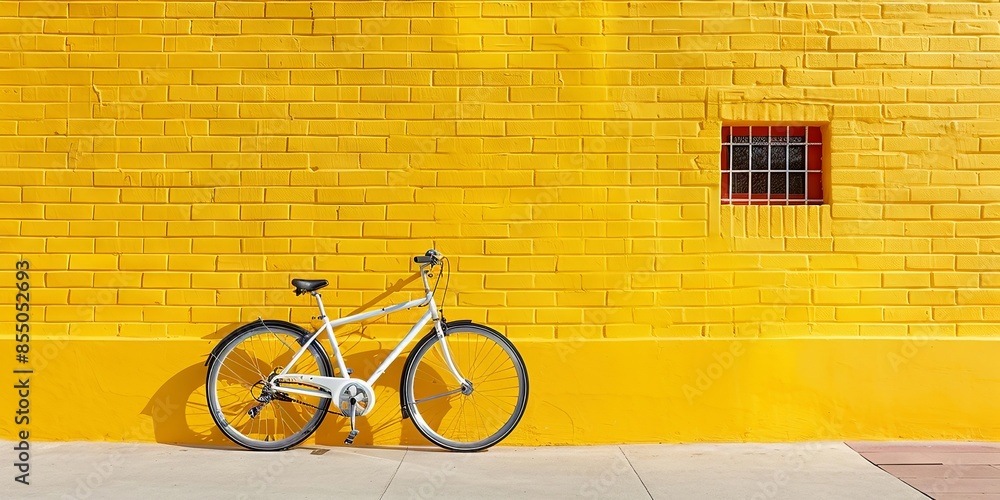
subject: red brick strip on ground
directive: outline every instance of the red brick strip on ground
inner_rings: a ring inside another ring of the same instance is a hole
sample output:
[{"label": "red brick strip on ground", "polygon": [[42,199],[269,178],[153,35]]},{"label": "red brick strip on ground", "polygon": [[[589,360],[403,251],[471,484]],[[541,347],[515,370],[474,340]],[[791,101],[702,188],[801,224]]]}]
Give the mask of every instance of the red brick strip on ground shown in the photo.
[{"label": "red brick strip on ground", "polygon": [[928,496],[937,500],[949,500],[970,499],[983,500],[1000,499],[1000,443],[915,442],[911,443],[847,442],[846,444],[869,461]]}]

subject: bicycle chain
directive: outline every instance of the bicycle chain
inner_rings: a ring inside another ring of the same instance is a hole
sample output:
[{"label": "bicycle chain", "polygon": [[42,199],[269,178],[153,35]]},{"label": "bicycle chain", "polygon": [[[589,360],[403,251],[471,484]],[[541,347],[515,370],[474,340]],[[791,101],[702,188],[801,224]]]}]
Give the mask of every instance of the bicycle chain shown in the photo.
[{"label": "bicycle chain", "polygon": [[[327,413],[335,415],[344,416],[342,413],[328,410],[324,410],[318,406],[302,401],[296,399],[289,396],[285,393],[280,393],[279,391],[275,391],[275,399],[288,402],[292,402],[316,409],[324,411]],[[318,390],[323,390],[320,387],[307,384],[298,384]]]}]

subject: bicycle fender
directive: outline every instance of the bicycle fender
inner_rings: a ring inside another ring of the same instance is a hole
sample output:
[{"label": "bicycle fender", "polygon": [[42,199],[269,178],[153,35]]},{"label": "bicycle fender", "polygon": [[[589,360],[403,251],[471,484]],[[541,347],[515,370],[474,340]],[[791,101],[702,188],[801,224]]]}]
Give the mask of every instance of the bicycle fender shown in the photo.
[{"label": "bicycle fender", "polygon": [[300,332],[307,339],[311,333],[300,326],[292,323],[281,320],[257,320],[239,326],[219,342],[215,346],[208,356],[204,364],[206,366],[215,359],[220,351],[234,338],[252,328],[258,326],[262,323],[268,327],[278,327]]}]

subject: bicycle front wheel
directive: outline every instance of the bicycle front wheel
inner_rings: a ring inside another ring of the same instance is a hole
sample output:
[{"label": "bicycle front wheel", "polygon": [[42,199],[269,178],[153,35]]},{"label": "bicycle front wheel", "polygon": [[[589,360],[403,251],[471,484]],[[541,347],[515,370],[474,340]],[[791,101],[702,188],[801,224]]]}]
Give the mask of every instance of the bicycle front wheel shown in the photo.
[{"label": "bicycle front wheel", "polygon": [[[249,323],[232,334],[210,361],[206,383],[207,401],[211,415],[221,431],[234,442],[249,449],[273,451],[289,448],[308,438],[321,423],[331,403],[329,398],[281,392],[281,387],[269,383],[271,377],[285,368],[308,338],[308,333],[295,325],[276,321]],[[318,342],[313,342],[291,368],[289,373],[325,376],[333,376],[333,369],[329,359]],[[316,389],[284,382],[283,386]]]},{"label": "bicycle front wheel", "polygon": [[421,434],[436,445],[455,451],[478,451],[497,444],[513,431],[525,411],[528,393],[528,379],[524,362],[515,347],[503,335],[490,328],[470,322],[446,327],[444,341],[458,372],[472,385],[464,389],[448,367],[441,339],[432,331],[419,342],[410,355],[403,373],[401,388],[404,410]]}]

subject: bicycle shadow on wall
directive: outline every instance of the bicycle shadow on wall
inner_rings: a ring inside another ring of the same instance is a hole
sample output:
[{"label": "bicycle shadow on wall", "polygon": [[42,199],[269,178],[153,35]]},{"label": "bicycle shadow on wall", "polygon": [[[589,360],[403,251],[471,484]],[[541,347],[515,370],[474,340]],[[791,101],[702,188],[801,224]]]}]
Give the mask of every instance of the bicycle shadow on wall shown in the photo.
[{"label": "bicycle shadow on wall", "polygon": [[[140,414],[148,416],[152,419],[154,439],[157,443],[202,446],[224,446],[231,443],[214,425],[208,413],[204,387],[207,368],[203,359],[189,366],[170,378],[156,391]],[[203,338],[218,341],[224,338],[241,325],[233,322]],[[205,356],[212,350],[210,346],[206,351]],[[202,422],[201,415],[208,418]]]},{"label": "bicycle shadow on wall", "polygon": [[[204,365],[208,351],[202,358],[170,378],[151,398],[142,413],[153,419],[154,438],[158,443],[194,446],[239,448],[218,429],[207,409],[205,380],[208,368]],[[375,386],[376,405],[371,413],[357,420],[358,436],[354,446],[370,446],[379,443],[425,446],[430,444],[416,429],[413,424],[402,419],[399,403],[398,383],[409,349],[386,370]],[[337,334],[346,366],[354,370],[353,377],[366,379],[390,353],[392,348],[381,348],[384,342],[355,333]],[[330,414],[305,445],[312,442],[322,446],[341,446],[350,429],[348,418]],[[438,423],[451,408],[443,399],[433,407],[421,411],[425,420]],[[358,311],[369,308],[389,294],[400,289],[413,279],[400,281],[383,294],[361,307]],[[231,324],[206,337],[213,340],[223,339],[241,324]],[[254,400],[248,400],[245,393],[232,404],[247,406],[234,409],[244,412]],[[292,353],[287,353],[265,369],[271,370],[290,361]],[[232,355],[255,360],[257,364],[268,365],[245,351],[234,351]],[[426,382],[433,380],[444,381],[446,374],[439,369]],[[317,339],[327,353],[333,353],[328,341],[322,336]],[[233,373],[232,380],[257,378],[248,373],[241,374]],[[291,416],[306,419],[309,412],[296,412]],[[301,371],[297,362],[295,371],[309,373],[310,366]],[[394,348],[395,342],[390,340],[386,343]]]}]

